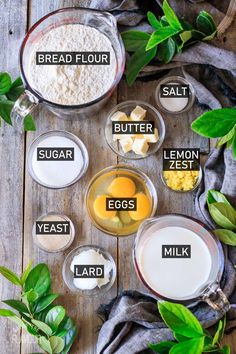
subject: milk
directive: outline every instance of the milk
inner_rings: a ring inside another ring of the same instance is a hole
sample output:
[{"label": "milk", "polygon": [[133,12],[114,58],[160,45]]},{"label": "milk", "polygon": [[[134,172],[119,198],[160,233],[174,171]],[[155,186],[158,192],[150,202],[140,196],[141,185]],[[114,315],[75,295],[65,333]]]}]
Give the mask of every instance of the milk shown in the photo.
[{"label": "milk", "polygon": [[[82,153],[78,145],[72,140],[64,136],[56,135],[56,134],[44,138],[43,140],[39,141],[38,145],[36,145],[32,155],[32,161],[31,163],[33,172],[42,185],[49,186],[56,188],[60,188],[65,186],[73,182],[78,176],[83,168],[84,162]],[[74,160],[72,161],[52,160],[54,161],[38,161],[37,156],[37,147],[44,148],[74,148]]]},{"label": "milk", "polygon": [[[137,254],[137,259],[140,269],[141,274],[146,282],[155,292],[164,297],[175,300],[188,299],[196,297],[202,289],[207,283],[210,276],[212,265],[212,261],[210,252],[205,242],[195,233],[185,228],[181,227],[170,226],[155,230],[145,237],[140,245]],[[162,258],[162,245],[191,245],[191,258]]]}]

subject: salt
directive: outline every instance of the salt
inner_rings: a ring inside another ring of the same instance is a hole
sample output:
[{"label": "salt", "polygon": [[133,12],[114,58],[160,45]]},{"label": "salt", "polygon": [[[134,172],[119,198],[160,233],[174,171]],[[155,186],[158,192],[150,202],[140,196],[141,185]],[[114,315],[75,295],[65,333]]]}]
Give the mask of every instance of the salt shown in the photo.
[{"label": "salt", "polygon": [[[162,106],[167,110],[171,112],[181,112],[187,105],[189,101],[189,98],[187,97],[170,97],[172,96],[163,97],[159,96],[159,99]],[[169,85],[179,85],[179,83],[176,83],[170,82]]]}]

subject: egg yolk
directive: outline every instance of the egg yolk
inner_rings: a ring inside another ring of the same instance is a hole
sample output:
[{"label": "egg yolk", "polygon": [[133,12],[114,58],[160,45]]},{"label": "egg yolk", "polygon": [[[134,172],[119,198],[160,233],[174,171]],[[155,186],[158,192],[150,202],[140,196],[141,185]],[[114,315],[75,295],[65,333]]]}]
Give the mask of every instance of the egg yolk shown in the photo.
[{"label": "egg yolk", "polygon": [[141,220],[150,216],[151,210],[151,204],[148,198],[145,194],[141,193],[137,193],[137,194],[133,196],[137,201],[137,210],[135,210],[129,211],[129,214],[132,219],[136,221],[137,221]]},{"label": "egg yolk", "polygon": [[99,195],[95,200],[93,205],[95,214],[101,219],[111,219],[116,216],[116,212],[115,210],[111,210],[111,211],[106,210],[106,198],[110,197],[107,195]]},{"label": "egg yolk", "polygon": [[112,195],[113,197],[118,198],[127,198],[131,197],[135,194],[136,190],[136,188],[135,184],[132,180],[132,179],[125,177],[116,177],[111,183],[108,189],[108,193]]}]

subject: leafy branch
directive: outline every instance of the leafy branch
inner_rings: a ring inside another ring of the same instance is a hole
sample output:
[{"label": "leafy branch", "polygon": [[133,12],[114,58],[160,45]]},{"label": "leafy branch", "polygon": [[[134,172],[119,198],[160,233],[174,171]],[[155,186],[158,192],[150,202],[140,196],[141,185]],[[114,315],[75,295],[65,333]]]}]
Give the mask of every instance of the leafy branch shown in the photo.
[{"label": "leafy branch", "polygon": [[193,122],[191,126],[193,131],[205,137],[212,138],[220,138],[217,144],[217,148],[225,144],[227,148],[232,148],[233,156],[236,161],[236,108],[223,108],[221,109],[217,109],[205,112],[204,114],[199,117]]},{"label": "leafy branch", "polygon": [[190,23],[178,18],[174,11],[170,6],[166,0],[164,0],[162,9],[163,9],[164,16],[159,19],[151,12],[146,13],[148,20],[154,31],[150,34],[142,31],[134,30],[125,31],[121,34],[125,47],[126,51],[132,53],[131,58],[127,61],[126,72],[127,83],[131,86],[136,79],[140,71],[152,60],[156,57],[161,62],[168,63],[172,60],[175,54],[182,52],[183,49],[199,41],[207,41],[213,39],[217,32],[217,28],[212,16],[205,11],[200,12],[196,20],[196,29]]},{"label": "leafy branch", "polygon": [[230,348],[227,346],[222,347],[220,342],[221,342],[224,332],[226,322],[225,318],[219,321],[216,331],[213,337],[203,328],[197,318],[183,305],[169,302],[158,302],[158,306],[159,312],[163,320],[172,331],[176,341],[167,341],[156,344],[149,344],[149,348],[153,350],[155,353],[164,354],[180,354],[185,353],[198,354],[205,353],[230,354]]},{"label": "leafy branch", "polygon": [[49,354],[54,354],[59,353],[64,354],[68,353],[74,341],[78,334],[78,330],[73,321],[66,313],[65,309],[61,305],[54,306],[53,302],[59,295],[51,293],[51,279],[49,270],[46,264],[39,264],[33,268],[31,262],[20,277],[12,271],[0,265],[0,273],[7,279],[15,285],[21,288],[21,298],[18,300],[13,299],[2,301],[7,305],[18,312],[16,313],[7,309],[0,309],[0,316],[8,318],[32,335],[36,337],[39,347]]},{"label": "leafy branch", "polygon": [[[12,125],[11,116],[11,112],[15,102],[24,91],[23,82],[19,76],[14,82],[8,72],[1,72],[0,75],[0,126],[1,124],[1,117],[7,124]],[[24,119],[24,127],[25,131],[35,131],[36,129],[35,123],[31,115],[27,115]]]}]

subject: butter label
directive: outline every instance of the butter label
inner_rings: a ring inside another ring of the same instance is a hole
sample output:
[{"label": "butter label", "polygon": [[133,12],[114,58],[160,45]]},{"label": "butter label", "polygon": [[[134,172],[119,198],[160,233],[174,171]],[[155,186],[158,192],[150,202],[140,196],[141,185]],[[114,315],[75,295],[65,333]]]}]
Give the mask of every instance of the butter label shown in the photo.
[{"label": "butter label", "polygon": [[178,98],[185,97],[189,97],[190,89],[189,90],[189,85],[185,84],[164,84],[160,86],[160,97],[173,97]]},{"label": "butter label", "polygon": [[74,278],[84,278],[89,279],[100,278],[104,278],[104,265],[74,265]]},{"label": "butter label", "polygon": [[191,258],[191,245],[162,245],[162,258]]},{"label": "butter label", "polygon": [[74,147],[69,148],[71,147],[66,148],[62,147],[38,147],[37,150],[37,160],[40,161],[74,161]]},{"label": "butter label", "polygon": [[109,211],[115,210],[116,211],[136,211],[137,209],[137,198],[106,198],[106,210]]},{"label": "butter label", "polygon": [[179,170],[190,171],[195,171],[200,169],[200,149],[198,148],[183,148],[179,149],[173,148],[165,148],[167,149],[163,149],[163,171]]},{"label": "butter label", "polygon": [[153,121],[138,121],[134,122],[128,121],[112,121],[112,134],[145,134],[154,134],[155,130],[154,132],[155,125]]}]

